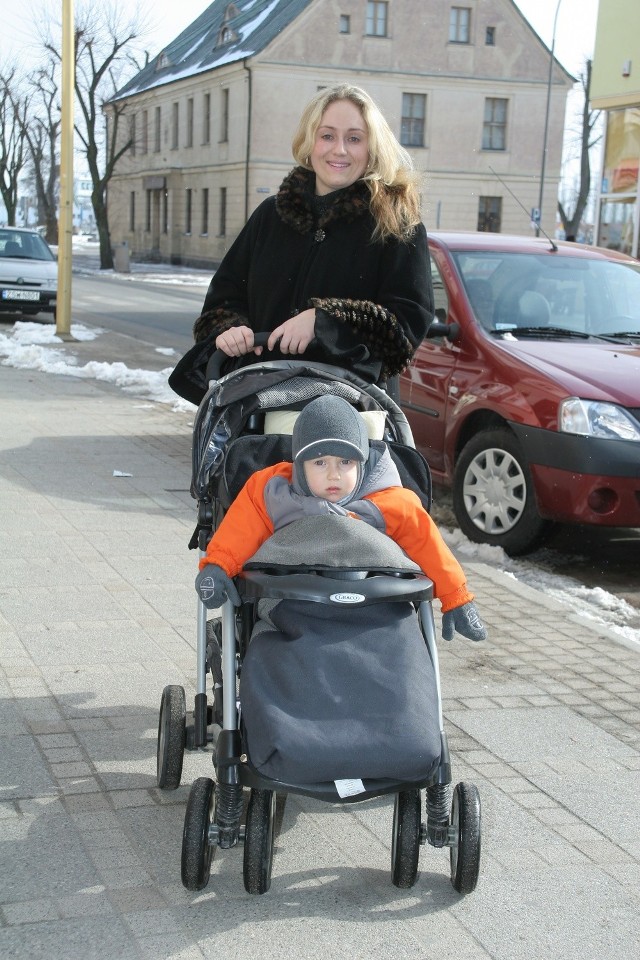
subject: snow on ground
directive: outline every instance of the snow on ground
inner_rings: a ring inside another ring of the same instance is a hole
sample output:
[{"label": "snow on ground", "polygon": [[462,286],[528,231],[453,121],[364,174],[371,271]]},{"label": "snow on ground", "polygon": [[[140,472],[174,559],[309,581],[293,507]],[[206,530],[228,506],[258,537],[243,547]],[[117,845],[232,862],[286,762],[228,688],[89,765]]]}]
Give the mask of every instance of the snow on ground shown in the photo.
[{"label": "snow on ground", "polygon": [[[538,560],[514,559],[507,556],[501,548],[475,544],[468,540],[455,525],[455,519],[445,498],[442,502],[435,501],[433,513],[446,541],[464,564],[465,560],[480,562],[502,571],[520,581],[566,604],[577,613],[607,627],[629,643],[640,645],[640,614],[627,602],[600,588],[590,588],[571,578],[559,575]],[[194,405],[177,397],[168,386],[167,379],[172,366],[157,372],[140,369],[130,369],[122,362],[108,363],[92,361],[80,366],[66,351],[63,342],[55,333],[55,327],[32,322],[17,322],[5,333],[0,333],[0,364],[37,371],[110,382],[128,392],[138,394],[151,401],[169,404],[174,411],[195,411]],[[71,333],[78,340],[90,340],[100,336],[103,331],[72,322]],[[170,356],[174,351],[166,348],[157,348],[158,352]]]},{"label": "snow on ground", "polygon": [[[168,377],[173,367],[168,367],[159,371],[130,368],[121,362],[111,363],[92,361],[78,367],[76,358],[68,354],[53,325],[18,321],[5,333],[0,333],[0,362],[4,365],[24,369],[33,369],[41,372],[109,382],[129,392],[139,394],[154,401],[169,404],[174,411],[194,411],[195,407],[186,401],[177,397],[168,385]],[[77,340],[93,340],[103,332],[100,328],[89,328],[77,323],[71,323],[71,334]],[[157,348],[161,354],[174,355],[174,351],[166,348]]]}]

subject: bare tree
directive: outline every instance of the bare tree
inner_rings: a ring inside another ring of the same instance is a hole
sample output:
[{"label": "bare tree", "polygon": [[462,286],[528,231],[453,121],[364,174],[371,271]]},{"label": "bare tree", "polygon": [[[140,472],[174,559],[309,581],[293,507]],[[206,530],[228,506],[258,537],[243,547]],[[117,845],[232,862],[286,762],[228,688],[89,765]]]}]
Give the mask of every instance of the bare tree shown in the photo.
[{"label": "bare tree", "polygon": [[38,222],[46,226],[46,238],[49,243],[58,244],[57,200],[56,189],[59,172],[57,157],[57,147],[60,130],[60,117],[59,90],[56,77],[57,69],[56,61],[51,57],[47,65],[37,70],[29,82],[30,91],[25,118],[24,133],[30,155],[30,166],[38,204]]},{"label": "bare tree", "polygon": [[[138,20],[135,14],[128,20],[123,19],[123,14],[113,6],[93,7],[82,10],[75,18],[75,89],[77,112],[76,131],[81,143],[92,185],[91,198],[99,240],[101,269],[113,268],[113,262],[106,199],[107,186],[112,177],[118,162],[131,145],[128,137],[119,138],[119,129],[126,105],[112,104],[109,111],[110,127],[107,133],[103,112],[104,104],[111,101],[130,73],[139,69],[131,54],[132,44],[139,34]],[[60,60],[59,50],[52,41],[46,41],[45,46],[53,56]]]},{"label": "bare tree", "polygon": [[584,93],[584,97],[576,139],[578,147],[579,173],[572,212],[570,212],[560,200],[558,204],[558,209],[566,237],[574,240],[578,235],[583,215],[588,201],[591,188],[591,176],[590,153],[591,148],[597,144],[600,139],[600,134],[596,134],[595,129],[601,112],[591,109],[589,104],[592,61],[587,59],[584,71],[579,78]]},{"label": "bare tree", "polygon": [[15,225],[18,202],[18,185],[21,173],[25,164],[25,130],[28,101],[21,93],[16,67],[0,72],[0,191],[7,213],[7,221],[9,225]]}]

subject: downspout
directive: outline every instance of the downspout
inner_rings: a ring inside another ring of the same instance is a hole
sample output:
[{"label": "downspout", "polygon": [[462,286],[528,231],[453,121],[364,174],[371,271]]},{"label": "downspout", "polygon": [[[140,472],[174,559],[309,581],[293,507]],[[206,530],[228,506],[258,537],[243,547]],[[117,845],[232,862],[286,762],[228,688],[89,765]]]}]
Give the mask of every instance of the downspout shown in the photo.
[{"label": "downspout", "polygon": [[248,80],[247,117],[246,146],[245,167],[245,224],[249,217],[249,200],[248,196],[249,186],[249,168],[251,148],[251,128],[252,106],[252,75],[251,70],[247,65],[246,61],[243,61],[243,66],[247,73]]}]

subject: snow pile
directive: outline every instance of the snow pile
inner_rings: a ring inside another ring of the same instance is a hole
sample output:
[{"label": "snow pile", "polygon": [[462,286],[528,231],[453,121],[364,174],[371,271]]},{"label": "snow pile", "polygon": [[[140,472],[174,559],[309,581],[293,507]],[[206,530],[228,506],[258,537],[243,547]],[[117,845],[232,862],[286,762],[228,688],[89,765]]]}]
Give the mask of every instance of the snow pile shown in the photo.
[{"label": "snow pile", "polygon": [[[121,362],[111,363],[92,361],[78,367],[76,359],[67,353],[53,326],[30,322],[17,321],[7,335],[0,332],[0,355],[3,365],[24,369],[31,369],[50,374],[63,375],[112,383],[128,392],[143,396],[154,401],[170,405],[174,411],[194,411],[194,405],[177,397],[167,383],[172,366],[159,371],[130,368]],[[75,322],[71,327],[71,334],[77,340],[93,340],[103,332],[100,328],[88,328]],[[169,355],[165,349],[161,348],[159,352]]]}]

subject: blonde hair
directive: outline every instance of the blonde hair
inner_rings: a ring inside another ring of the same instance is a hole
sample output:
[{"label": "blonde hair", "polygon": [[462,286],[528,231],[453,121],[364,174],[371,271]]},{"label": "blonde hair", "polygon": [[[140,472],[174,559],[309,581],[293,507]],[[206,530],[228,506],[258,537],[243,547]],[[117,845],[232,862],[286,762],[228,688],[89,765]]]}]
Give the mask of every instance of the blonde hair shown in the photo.
[{"label": "blonde hair", "polygon": [[348,100],[358,108],[366,125],[369,141],[369,162],[363,178],[371,194],[370,209],[376,224],[373,234],[373,239],[384,239],[393,236],[401,240],[410,239],[416,226],[420,223],[420,176],[414,169],[411,157],[398,141],[380,110],[371,97],[361,88],[344,83],[333,87],[320,90],[303,111],[292,141],[292,150],[295,161],[308,170],[312,169],[310,158],[315,143],[317,131],[328,106],[335,101]]}]

